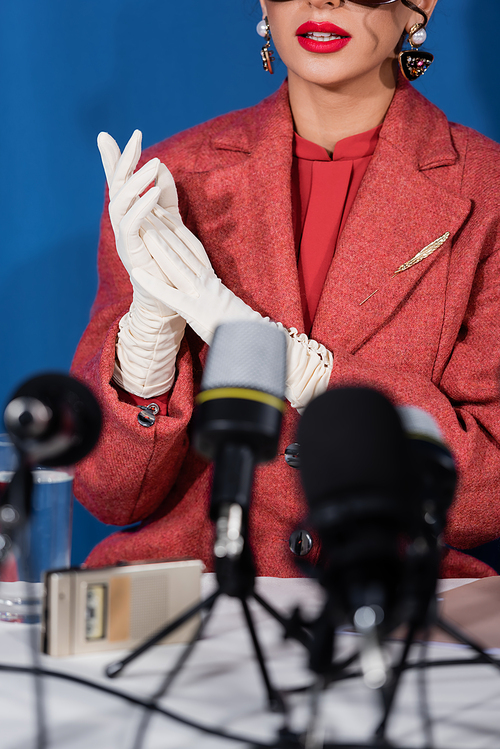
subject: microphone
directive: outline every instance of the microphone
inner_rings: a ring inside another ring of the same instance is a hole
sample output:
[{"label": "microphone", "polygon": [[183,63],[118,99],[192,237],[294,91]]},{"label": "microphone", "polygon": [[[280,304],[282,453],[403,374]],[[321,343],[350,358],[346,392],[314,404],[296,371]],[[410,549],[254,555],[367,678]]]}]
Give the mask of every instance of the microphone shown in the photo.
[{"label": "microphone", "polygon": [[[22,528],[31,514],[31,504],[33,484],[32,468],[36,465],[48,467],[71,465],[86,456],[97,443],[101,427],[101,410],[95,398],[87,387],[70,376],[57,373],[47,373],[33,378],[22,384],[12,396],[4,411],[4,422],[9,435],[19,454],[19,465],[1,499],[0,518],[1,524],[16,533],[16,526]],[[0,541],[7,550],[11,544],[11,537],[1,530]]]},{"label": "microphone", "polygon": [[217,560],[238,558],[243,551],[253,478],[254,467],[258,462],[270,460],[276,455],[281,426],[286,375],[286,339],[282,330],[260,322],[237,321],[223,324],[217,328],[208,356],[194,417],[194,447],[201,455],[214,462],[214,471],[210,515],[217,525],[214,552]]},{"label": "microphone", "polygon": [[12,396],[4,412],[5,426],[12,441],[29,465],[36,464],[49,467],[74,464],[87,455],[97,443],[101,427],[101,411],[96,399],[86,386],[68,375],[57,373],[47,373],[35,377],[22,384]]},{"label": "microphone", "polygon": [[408,443],[412,476],[412,487],[418,515],[418,526],[414,537],[407,548],[407,567],[406,580],[401,595],[401,608],[408,620],[414,623],[415,627],[422,626],[434,616],[436,607],[435,594],[441,558],[441,546],[440,537],[445,527],[447,512],[452,502],[456,486],[457,474],[452,454],[444,443],[440,429],[431,415],[418,407],[404,406],[397,408],[405,431]]},{"label": "microphone", "polygon": [[457,481],[457,474],[453,456],[445,444],[442,434],[434,418],[424,410],[413,406],[402,406],[397,408],[404,430],[409,441],[410,458],[414,475],[414,486],[424,521],[431,529],[436,539],[444,530],[447,512],[452,503]]},{"label": "microphone", "polygon": [[[311,402],[303,414],[299,427],[299,442],[301,446],[301,477],[310,510],[310,522],[317,530],[322,541],[322,561],[318,578],[329,595],[323,616],[329,621],[330,629],[322,621],[317,630],[333,633],[335,627],[349,620],[363,636],[361,663],[366,684],[374,689],[383,686],[388,676],[379,638],[397,625],[399,592],[405,571],[405,544],[407,537],[413,537],[418,519],[409,482],[410,477],[408,445],[398,412],[380,392],[365,388],[346,387],[328,391]],[[311,659],[311,667],[319,673],[326,666],[321,661],[331,648],[324,642],[318,643]]]}]

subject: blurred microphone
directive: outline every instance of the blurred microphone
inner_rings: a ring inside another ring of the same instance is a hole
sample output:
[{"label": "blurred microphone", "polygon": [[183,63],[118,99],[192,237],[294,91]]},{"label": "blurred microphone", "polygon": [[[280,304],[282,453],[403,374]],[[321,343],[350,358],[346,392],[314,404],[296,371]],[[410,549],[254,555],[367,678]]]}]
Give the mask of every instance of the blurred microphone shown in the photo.
[{"label": "blurred microphone", "polygon": [[448,510],[453,500],[457,479],[455,463],[451,453],[445,444],[439,427],[431,415],[419,408],[410,406],[397,407],[409,443],[410,458],[414,475],[413,485],[422,511],[422,517],[437,538],[444,530]]},{"label": "blurred microphone", "polygon": [[194,446],[205,458],[215,461],[210,516],[217,523],[216,558],[238,557],[243,548],[255,463],[272,459],[276,455],[281,426],[286,373],[286,342],[284,332],[275,327],[258,322],[228,322],[217,328],[208,356],[201,385],[202,389],[196,400],[197,404],[194,422]]},{"label": "blurred microphone", "polygon": [[101,427],[101,411],[96,399],[87,387],[70,376],[58,373],[47,373],[28,380],[18,388],[11,398],[4,412],[4,423],[12,441],[28,463],[46,466],[58,466],[74,464],[87,455],[97,443]]},{"label": "blurred microphone", "polygon": [[[398,624],[397,607],[400,587],[405,571],[405,540],[413,536],[418,518],[409,484],[410,476],[408,445],[398,413],[384,396],[371,389],[353,387],[331,390],[312,401],[304,412],[299,428],[299,440],[301,447],[301,476],[310,510],[310,521],[322,539],[321,568],[318,577],[330,596],[323,615],[330,618],[331,632],[347,618],[363,636],[361,663],[366,684],[373,688],[382,687],[388,676],[379,638]],[[325,641],[313,656],[311,666],[319,672],[322,667],[321,660],[329,650]],[[318,631],[329,632],[323,621]]]},{"label": "blurred microphone", "polygon": [[415,407],[405,406],[397,408],[408,442],[412,476],[411,485],[418,515],[418,522],[413,539],[407,548],[407,566],[406,579],[401,592],[401,610],[403,618],[418,627],[426,625],[435,614],[435,594],[441,558],[441,547],[440,538],[446,523],[447,512],[453,499],[457,477],[454,460],[449,450],[444,443],[440,429],[432,416],[425,411]]}]

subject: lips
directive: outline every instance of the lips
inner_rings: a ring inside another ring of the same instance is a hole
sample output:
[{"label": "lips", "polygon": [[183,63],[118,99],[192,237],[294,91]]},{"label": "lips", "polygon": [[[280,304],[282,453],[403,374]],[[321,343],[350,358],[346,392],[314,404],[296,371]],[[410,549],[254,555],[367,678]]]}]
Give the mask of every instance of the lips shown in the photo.
[{"label": "lips", "polygon": [[321,22],[307,21],[296,30],[296,35],[301,46],[308,51],[316,53],[330,53],[338,51],[347,45],[351,38],[350,34],[340,27],[328,22]]}]

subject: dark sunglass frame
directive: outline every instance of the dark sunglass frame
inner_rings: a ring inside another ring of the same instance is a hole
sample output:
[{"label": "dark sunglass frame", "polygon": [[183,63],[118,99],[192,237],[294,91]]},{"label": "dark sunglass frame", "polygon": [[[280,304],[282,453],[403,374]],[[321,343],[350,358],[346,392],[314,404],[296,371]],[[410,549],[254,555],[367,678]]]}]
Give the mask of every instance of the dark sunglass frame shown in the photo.
[{"label": "dark sunglass frame", "polygon": [[[372,7],[372,8],[397,2],[397,0],[348,0],[351,2],[367,7]],[[401,2],[409,8],[414,11],[419,13],[423,16],[424,20],[423,26],[426,27],[428,19],[427,14],[416,6],[414,4],[411,0],[401,0]],[[289,0],[272,0],[275,2],[285,2]]]},{"label": "dark sunglass frame", "polygon": [[364,5],[370,7],[374,7],[391,3],[398,1],[396,0],[350,0],[357,4]]},{"label": "dark sunglass frame", "polygon": [[[350,0],[351,2],[369,7],[376,7],[378,6],[393,3],[398,1],[396,0]],[[288,0],[273,0],[276,2],[285,2]]]}]

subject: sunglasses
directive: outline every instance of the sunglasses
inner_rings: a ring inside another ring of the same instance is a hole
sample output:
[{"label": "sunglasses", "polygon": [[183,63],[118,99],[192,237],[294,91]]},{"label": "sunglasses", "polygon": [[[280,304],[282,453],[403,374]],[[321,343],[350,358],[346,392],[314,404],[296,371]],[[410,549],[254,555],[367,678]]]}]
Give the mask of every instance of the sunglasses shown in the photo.
[{"label": "sunglasses", "polygon": [[[371,7],[373,8],[384,5],[390,4],[399,1],[397,0],[349,0],[350,2],[367,7]],[[423,16],[424,20],[423,26],[426,27],[428,20],[427,14],[413,3],[412,0],[401,0],[402,3],[410,9],[421,14]],[[289,0],[273,0],[273,2],[286,2]]]},{"label": "sunglasses", "polygon": [[[369,7],[376,7],[378,6],[393,3],[398,1],[396,0],[350,0],[351,2]],[[276,2],[285,2],[288,0],[273,0]]]}]

